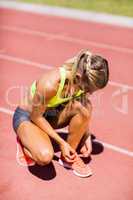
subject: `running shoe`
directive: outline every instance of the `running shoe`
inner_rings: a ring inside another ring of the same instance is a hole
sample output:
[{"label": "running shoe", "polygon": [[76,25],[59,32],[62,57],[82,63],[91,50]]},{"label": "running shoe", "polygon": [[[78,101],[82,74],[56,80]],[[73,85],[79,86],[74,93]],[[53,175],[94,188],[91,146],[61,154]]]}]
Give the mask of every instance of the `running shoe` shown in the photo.
[{"label": "running shoe", "polygon": [[35,161],[33,160],[28,156],[24,153],[23,147],[19,139],[18,138],[17,136],[17,148],[16,159],[19,165],[27,167],[27,166],[31,166],[35,165]]},{"label": "running shoe", "polygon": [[60,158],[59,160],[59,164],[65,168],[70,169],[72,169],[73,173],[78,176],[84,178],[88,177],[92,175],[92,171],[88,165],[84,163],[82,159],[77,155],[77,157],[73,163],[69,163]]}]

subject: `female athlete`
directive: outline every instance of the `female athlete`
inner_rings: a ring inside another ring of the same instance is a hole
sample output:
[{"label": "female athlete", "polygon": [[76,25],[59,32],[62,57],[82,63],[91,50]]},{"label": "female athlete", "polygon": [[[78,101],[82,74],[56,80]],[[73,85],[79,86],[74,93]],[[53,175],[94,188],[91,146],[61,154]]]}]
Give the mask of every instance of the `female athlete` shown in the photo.
[{"label": "female athlete", "polygon": [[[76,175],[82,177],[87,177],[93,174],[88,165],[84,163],[80,156],[86,157],[90,156],[92,149],[91,138],[89,132],[89,128],[92,111],[92,105],[88,97],[98,90],[103,88],[107,85],[109,78],[109,74],[108,63],[106,59],[98,55],[93,54],[86,50],[81,50],[74,58],[70,59],[63,64],[62,67],[49,70],[49,72],[43,75],[39,80],[35,80],[31,86],[23,102],[25,103],[19,105],[16,109],[13,118],[13,127],[22,146],[24,154],[32,160],[33,164],[46,165],[50,163],[53,159],[54,151],[50,138],[54,139],[60,146],[61,154],[59,161],[60,164],[65,167],[71,168]],[[66,141],[57,133],[55,129],[63,128],[68,126],[68,136]],[[80,145],[80,155],[78,154],[77,150]]]}]

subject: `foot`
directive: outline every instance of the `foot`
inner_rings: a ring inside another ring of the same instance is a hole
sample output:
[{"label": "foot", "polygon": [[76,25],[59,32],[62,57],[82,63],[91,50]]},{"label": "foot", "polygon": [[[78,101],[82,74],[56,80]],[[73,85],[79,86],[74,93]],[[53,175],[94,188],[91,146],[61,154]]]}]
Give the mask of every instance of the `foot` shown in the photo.
[{"label": "foot", "polygon": [[90,134],[84,142],[80,150],[80,154],[81,152],[80,156],[83,157],[89,157],[91,155],[92,149],[91,135]]},{"label": "foot", "polygon": [[30,166],[31,166],[35,165],[35,161],[30,158],[29,156],[24,153],[23,147],[21,143],[17,137],[17,148],[16,159],[19,164],[19,165],[23,166],[27,166],[25,167]]},{"label": "foot", "polygon": [[66,168],[71,169],[72,169],[74,174],[80,177],[84,178],[88,177],[92,175],[92,171],[88,165],[84,163],[82,159],[77,155],[77,157],[73,163],[69,163],[64,160],[62,159],[64,158],[59,159],[59,164]]}]

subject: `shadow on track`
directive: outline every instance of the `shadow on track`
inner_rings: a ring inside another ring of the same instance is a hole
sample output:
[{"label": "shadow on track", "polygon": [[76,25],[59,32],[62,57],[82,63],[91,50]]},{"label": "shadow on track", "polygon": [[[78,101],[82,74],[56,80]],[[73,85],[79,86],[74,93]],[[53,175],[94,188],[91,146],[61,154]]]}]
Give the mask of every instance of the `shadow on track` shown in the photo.
[{"label": "shadow on track", "polygon": [[[55,168],[52,162],[49,165],[45,166],[40,166],[36,164],[37,165],[28,167],[29,171],[35,176],[36,176],[41,179],[47,181],[52,179],[56,177],[56,173]],[[91,133],[92,147],[92,151],[91,155],[96,155],[101,153],[104,151],[104,147],[101,142],[95,141],[96,137],[92,134]],[[59,145],[53,140],[51,138],[52,145],[53,143],[54,152],[56,153],[60,151]],[[58,134],[65,140],[67,139],[67,135],[69,135],[65,132],[66,133],[62,132],[59,132],[58,130]],[[86,164],[91,162],[91,156],[87,158],[82,158]],[[59,159],[59,157],[55,155],[53,159],[54,160],[58,161]],[[80,144],[79,147],[81,147]]]},{"label": "shadow on track", "polygon": [[43,180],[46,180],[47,181],[52,179],[56,177],[56,173],[55,168],[52,162],[48,165],[44,166],[40,166],[36,164],[37,165],[28,167],[29,170],[33,175],[38,177],[39,178]]},{"label": "shadow on track", "polygon": [[[103,144],[97,141],[94,140],[96,139],[95,135],[91,134],[92,148],[92,153],[90,154],[95,155],[102,153],[104,151],[104,147]],[[55,141],[51,140],[53,145],[54,149],[55,152],[59,152],[60,150],[59,146]],[[66,133],[62,132],[58,132],[58,133],[65,141],[67,139],[67,135],[69,135],[65,132]]]}]

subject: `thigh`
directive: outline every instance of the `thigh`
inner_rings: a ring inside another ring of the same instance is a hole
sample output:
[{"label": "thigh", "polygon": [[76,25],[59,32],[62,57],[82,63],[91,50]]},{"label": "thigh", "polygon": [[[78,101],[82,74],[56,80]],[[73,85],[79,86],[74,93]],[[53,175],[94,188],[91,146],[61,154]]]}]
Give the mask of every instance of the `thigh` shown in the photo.
[{"label": "thigh", "polygon": [[68,103],[62,111],[58,114],[57,127],[59,127],[59,128],[69,124],[72,118],[77,114],[82,114],[80,115],[87,117],[85,116],[90,117],[91,115],[92,108],[91,103],[89,100],[89,99],[82,100],[78,99],[80,100],[75,100]]},{"label": "thigh", "polygon": [[32,122],[28,121],[23,121],[25,122],[21,123],[17,130],[17,134],[21,142],[25,149],[26,149],[30,152],[34,159],[35,158],[43,151],[46,151],[51,152],[52,155],[54,151],[49,137],[47,134],[34,124]]},{"label": "thigh", "polygon": [[71,101],[64,105],[62,105],[58,107],[47,112],[44,116],[46,119],[51,125],[54,129],[63,128],[69,125],[70,121],[74,115],[81,112],[82,114],[82,111],[87,110],[85,111],[91,114],[91,112],[92,108],[91,103],[88,98],[82,99],[84,98],[78,98],[77,100]]},{"label": "thigh", "polygon": [[67,111],[68,104],[64,104],[66,105],[61,105],[55,108],[50,110],[45,113],[44,114],[45,119],[49,122],[52,127],[52,128],[56,129],[61,128],[63,128],[68,125],[70,120],[69,121],[68,114],[69,111]]},{"label": "thigh", "polygon": [[54,120],[50,120],[49,118],[49,123],[51,124],[53,128],[58,129],[58,128],[62,128],[69,125],[70,121],[75,114],[79,113],[80,109],[78,108],[82,107],[82,104],[79,102],[75,100],[74,102],[71,101],[65,105],[63,109],[58,112],[57,113],[57,114]]}]

